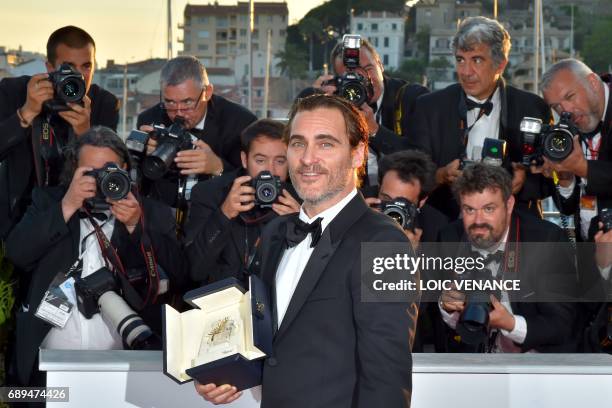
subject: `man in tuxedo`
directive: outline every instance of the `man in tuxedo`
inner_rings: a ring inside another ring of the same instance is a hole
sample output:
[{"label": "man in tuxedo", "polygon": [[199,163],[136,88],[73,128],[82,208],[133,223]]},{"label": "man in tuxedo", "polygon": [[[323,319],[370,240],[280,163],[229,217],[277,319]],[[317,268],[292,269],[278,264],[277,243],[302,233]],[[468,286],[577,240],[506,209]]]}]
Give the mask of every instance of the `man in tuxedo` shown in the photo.
[{"label": "man in tuxedo", "polygon": [[[367,39],[362,38],[359,53],[359,67],[355,70],[371,82],[373,92],[370,99],[359,107],[367,120],[369,138],[365,185],[377,185],[377,162],[383,155],[406,149],[410,135],[408,133],[408,124],[412,121],[417,97],[428,92],[428,89],[418,84],[410,84],[401,79],[392,78],[385,74],[383,62],[375,47]],[[338,43],[331,52],[330,60],[335,74],[340,76],[346,73],[347,69],[343,60],[343,43]],[[321,89],[328,94],[332,94],[337,91],[336,86],[330,83],[335,75],[321,75],[313,84],[314,89]]]},{"label": "man in tuxedo", "polygon": [[[567,59],[558,62],[549,68],[542,78],[542,88],[545,101],[558,113],[569,112],[579,134],[574,136],[573,150],[567,158],[560,162],[554,162],[545,158],[544,174],[551,177],[551,171],[555,171],[559,179],[553,196],[560,211],[567,215],[573,215],[577,242],[592,242],[598,230],[599,215],[603,209],[612,209],[612,109],[610,101],[610,74],[600,77],[582,62],[574,59]],[[593,246],[581,244],[578,248],[579,284],[582,295],[595,301],[602,296],[602,292],[609,275],[595,263]],[[599,327],[606,322],[593,322],[593,318],[598,315],[603,303],[580,303],[581,317],[588,330],[592,328],[594,323]]]},{"label": "man in tuxedo", "polygon": [[567,238],[561,229],[554,224],[516,211],[510,176],[503,168],[477,163],[467,167],[455,182],[453,189],[460,203],[462,219],[456,221],[440,232],[440,243],[457,243],[455,256],[469,254],[482,258],[484,266],[493,279],[520,279],[520,291],[514,292],[503,291],[496,295],[491,294],[488,319],[489,337],[483,343],[475,344],[462,338],[455,331],[467,306],[465,294],[454,290],[442,291],[439,307],[443,319],[451,330],[448,339],[448,350],[456,352],[525,352],[531,350],[542,352],[571,352],[575,350],[577,340],[573,331],[575,323],[575,305],[562,300],[569,300],[575,287],[575,273],[573,252]]},{"label": "man in tuxedo", "polygon": [[[181,251],[175,236],[170,208],[148,199],[139,202],[131,191],[121,200],[107,200],[109,210],[90,208],[86,201],[95,197],[99,188],[95,178],[87,172],[104,167],[109,161],[127,170],[129,166],[129,154],[122,140],[109,128],[95,126],[79,138],[74,146],[73,154],[67,161],[65,182],[61,186],[34,189],[32,204],[8,237],[6,245],[7,257],[31,277],[28,295],[21,310],[17,312],[15,358],[19,384],[45,386],[44,373],[38,372],[36,363],[39,347],[51,349],[122,349],[125,344],[135,347],[148,347],[154,344],[155,336],[151,331],[161,334],[161,316],[159,304],[145,303],[145,307],[137,310],[141,319],[125,319],[132,325],[119,334],[120,323],[114,328],[108,321],[109,314],[96,313],[88,319],[76,302],[75,281],[111,270],[123,292],[122,298],[127,299],[125,281],[119,277],[139,270],[149,283],[146,264],[152,259],[155,272],[162,278],[167,275],[171,290],[179,288],[184,279]],[[46,290],[53,290],[56,296],[61,291],[72,306],[65,305],[66,320],[51,322],[40,317],[37,312],[42,306]],[[148,330],[141,331],[142,337],[125,337],[137,325],[137,320],[148,325]],[[146,290],[145,284],[132,283],[129,287],[141,294]],[[102,250],[104,239],[110,242],[114,255]],[[121,303],[113,302],[115,313],[124,309]],[[130,303],[127,310],[141,308]],[[140,300],[134,295],[134,302]]]},{"label": "man in tuxedo", "polygon": [[[279,217],[266,226],[263,236],[261,268],[263,279],[271,286],[276,327],[272,353],[264,363],[262,407],[406,407],[410,404],[411,381],[411,366],[410,341],[415,323],[416,304],[408,302],[363,302],[361,298],[360,247],[362,242],[398,242],[412,255],[407,238],[391,219],[370,209],[356,190],[357,172],[363,165],[367,147],[367,124],[358,110],[340,97],[324,95],[317,95],[298,100],[292,109],[287,129],[289,174],[296,190],[304,202],[299,214]],[[216,403],[231,402],[240,395],[231,385],[196,384],[197,391],[208,400]]]},{"label": "man in tuxedo", "polygon": [[[34,186],[53,186],[58,184],[64,160],[62,150],[66,145],[94,125],[101,125],[116,129],[118,118],[118,99],[109,92],[92,83],[95,67],[95,42],[89,34],[80,28],[72,26],[65,26],[52,33],[47,42],[47,73],[15,78],[4,78],[0,83],[0,170],[0,238],[5,238],[11,228],[20,219],[31,200],[31,191]],[[49,79],[49,73],[57,70],[62,63],[68,63],[83,76],[87,92],[83,99],[83,103],[68,103],[69,109],[61,112],[53,112],[44,106],[54,95],[54,88]],[[48,143],[43,143],[42,126],[49,124],[51,136]]]},{"label": "man in tuxedo", "polygon": [[[248,126],[241,134],[241,155],[242,167],[210,180],[199,183],[193,188],[189,218],[186,224],[186,234],[185,241],[187,253],[191,262],[191,276],[193,280],[202,284],[233,276],[246,284],[250,267],[254,261],[263,226],[277,215],[299,212],[300,205],[287,188],[287,145],[283,138],[284,127],[282,123],[268,119],[261,119]],[[255,189],[252,185],[253,180],[263,171],[267,171],[283,183],[283,190],[270,208],[261,208],[255,205]]]},{"label": "man in tuxedo", "polygon": [[[193,148],[179,152],[175,160],[176,168],[173,168],[158,180],[143,180],[145,194],[162,201],[173,207],[186,209],[186,203],[181,200],[189,201],[192,188],[199,181],[211,178],[241,167],[240,152],[240,134],[245,127],[256,120],[255,116],[245,108],[220,96],[214,94],[214,87],[209,81],[205,68],[195,57],[183,56],[170,59],[162,69],[160,78],[162,93],[162,102],[138,115],[137,126],[140,130],[148,132],[153,130],[153,124],[169,126],[178,118],[184,119],[184,127],[194,135]],[[150,137],[146,154],[151,154],[157,146],[157,142]],[[179,184],[182,193],[179,197]]]},{"label": "man in tuxedo", "polygon": [[485,17],[469,17],[462,21],[452,42],[456,63],[456,71],[459,82],[441,90],[422,96],[417,100],[410,140],[415,147],[428,153],[438,168],[436,175],[437,188],[430,197],[429,204],[437,208],[452,219],[457,219],[459,208],[451,193],[451,184],[461,173],[461,160],[480,161],[485,138],[501,139],[507,143],[504,166],[513,176],[512,189],[517,196],[517,208],[532,210],[535,215],[540,212],[538,199],[544,196],[542,176],[527,174],[526,169],[519,165],[522,159],[522,136],[520,130],[520,121],[527,116],[541,119],[547,124],[550,119],[550,110],[540,97],[505,84],[502,75],[507,64],[511,46],[510,35],[502,25],[496,21]]}]

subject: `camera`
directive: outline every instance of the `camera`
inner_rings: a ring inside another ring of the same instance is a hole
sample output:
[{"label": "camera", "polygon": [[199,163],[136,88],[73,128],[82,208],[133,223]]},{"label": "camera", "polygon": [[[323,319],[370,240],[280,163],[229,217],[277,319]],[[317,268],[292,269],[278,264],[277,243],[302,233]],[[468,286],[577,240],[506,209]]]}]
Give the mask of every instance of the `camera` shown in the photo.
[{"label": "camera", "polygon": [[276,202],[278,197],[281,193],[282,189],[282,185],[279,177],[273,175],[268,171],[262,171],[252,180],[251,184],[255,191],[255,205],[261,208],[271,208],[273,203]]},{"label": "camera", "polygon": [[522,164],[526,166],[530,166],[533,160],[540,166],[543,162],[543,156],[552,161],[559,162],[567,158],[573,152],[573,136],[579,133],[571,120],[571,113],[567,112],[561,112],[559,123],[551,125],[543,124],[541,120],[537,118],[524,117],[520,124],[520,130],[522,134],[523,141],[522,152]]},{"label": "camera", "polygon": [[342,57],[346,72],[342,75],[337,75],[331,80],[323,82],[323,85],[333,85],[337,88],[335,94],[342,97],[358,107],[367,102],[372,98],[374,91],[371,79],[365,77],[356,71],[360,66],[359,56],[361,45],[361,35],[356,35],[344,34],[343,39]]},{"label": "camera", "polygon": [[52,100],[45,102],[45,107],[52,112],[57,112],[71,110],[67,103],[81,103],[86,93],[86,85],[82,75],[69,64],[63,62],[57,71],[49,73],[48,80],[52,83],[54,91],[54,97]]},{"label": "camera", "polygon": [[[500,294],[496,292],[486,291],[472,291],[467,293],[465,302],[465,306],[457,324],[456,329],[463,343],[474,345],[479,345],[483,344],[487,341],[489,334],[489,313],[493,308],[490,299],[491,293],[500,299]],[[485,268],[483,269],[467,271],[460,275],[462,280],[470,280],[487,281],[494,280],[490,269]]]},{"label": "camera", "polygon": [[601,223],[602,221],[603,227],[602,229],[604,233],[605,233],[611,230],[612,230],[612,209],[610,208],[604,208],[600,210],[599,217]]},{"label": "camera", "polygon": [[506,151],[506,141],[492,138],[485,138],[480,156],[480,161],[476,160],[468,160],[465,156],[460,159],[459,170],[464,170],[468,166],[475,163],[481,162],[488,165],[497,166],[502,166]]},{"label": "camera", "polygon": [[[154,130],[147,135],[158,142],[157,148],[149,155],[142,160],[142,171],[145,176],[152,180],[157,180],[164,176],[171,168],[174,164],[174,159],[179,151],[185,150],[193,148],[192,140],[193,136],[185,127],[185,123],[184,119],[180,117],[176,117],[173,124],[166,128],[161,125],[154,125]],[[143,152],[146,151],[146,141],[142,143],[142,136],[136,136],[129,142],[132,147],[144,146]]]},{"label": "camera", "polygon": [[120,335],[126,348],[134,350],[161,349],[160,339],[120,295],[114,274],[107,267],[103,267],[92,274],[85,277],[78,277],[75,281],[75,288],[77,296],[77,303],[78,309],[85,318],[90,319],[99,312],[106,323]]},{"label": "camera", "polygon": [[397,198],[389,201],[382,201],[380,204],[380,211],[391,218],[399,224],[403,229],[412,231],[414,232],[417,226],[418,209],[416,205],[404,198]]},{"label": "camera", "polygon": [[84,173],[84,174],[95,178],[97,187],[96,196],[85,201],[85,207],[93,212],[107,210],[111,206],[105,201],[108,199],[115,201],[123,199],[127,196],[131,188],[131,182],[129,174],[115,163],[108,162],[101,168],[92,170]]}]

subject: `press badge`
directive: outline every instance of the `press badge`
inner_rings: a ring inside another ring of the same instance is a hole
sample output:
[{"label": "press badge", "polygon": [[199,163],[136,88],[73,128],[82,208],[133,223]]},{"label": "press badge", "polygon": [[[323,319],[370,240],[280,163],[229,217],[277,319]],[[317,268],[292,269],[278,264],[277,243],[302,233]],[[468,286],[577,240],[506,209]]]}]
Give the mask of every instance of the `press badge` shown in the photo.
[{"label": "press badge", "polygon": [[74,275],[82,270],[82,259],[80,258],[74,263],[66,273],[60,273],[55,277],[37,309],[35,316],[58,328],[64,328],[69,318],[76,303],[76,298],[74,288]]}]

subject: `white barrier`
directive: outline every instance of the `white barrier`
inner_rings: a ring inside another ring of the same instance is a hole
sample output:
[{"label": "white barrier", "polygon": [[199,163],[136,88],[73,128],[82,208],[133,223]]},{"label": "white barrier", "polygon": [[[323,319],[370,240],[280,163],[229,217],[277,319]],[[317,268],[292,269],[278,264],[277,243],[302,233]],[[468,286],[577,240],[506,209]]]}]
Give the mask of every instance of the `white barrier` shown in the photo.
[{"label": "white barrier", "polygon": [[[521,408],[612,407],[612,356],[596,354],[430,354],[414,354],[412,408],[445,407],[462,408]],[[178,385],[162,373],[162,352],[140,351],[74,351],[40,350],[40,369],[47,372],[47,386],[69,387],[69,403],[54,402],[48,405],[53,408],[74,407],[125,407],[160,408],[165,407],[213,407],[196,394],[193,384]],[[253,408],[259,406],[259,394],[247,390],[240,399],[226,407],[231,408]]]}]

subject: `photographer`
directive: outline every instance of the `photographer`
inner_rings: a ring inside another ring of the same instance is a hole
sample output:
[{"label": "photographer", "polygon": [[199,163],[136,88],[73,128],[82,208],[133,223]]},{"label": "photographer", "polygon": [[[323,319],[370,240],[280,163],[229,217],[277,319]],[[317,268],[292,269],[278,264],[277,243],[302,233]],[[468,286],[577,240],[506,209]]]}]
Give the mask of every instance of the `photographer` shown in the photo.
[{"label": "photographer", "polygon": [[[0,159],[3,163],[0,169],[0,238],[4,238],[15,223],[19,221],[30,202],[32,188],[36,186],[57,186],[63,163],[62,148],[94,125],[102,125],[115,129],[118,121],[118,100],[109,92],[92,83],[95,66],[95,42],[87,32],[74,26],[65,26],[53,32],[47,42],[47,73],[15,78],[5,78],[0,83]],[[65,89],[56,85],[61,78],[67,78],[64,74],[50,76],[63,64],[69,64],[74,79],[67,79],[76,87],[68,89],[69,96],[64,93]],[[82,101],[63,102],[61,97],[77,97],[82,93]],[[43,129],[47,129],[48,139],[43,133]]]},{"label": "photographer", "polygon": [[[182,127],[193,135],[191,146],[178,152],[170,169],[159,179],[144,179],[144,195],[159,199],[173,207],[186,210],[186,203],[181,201],[189,201],[191,190],[196,183],[240,167],[240,132],[257,118],[252,113],[241,106],[213,93],[213,85],[209,83],[205,68],[196,58],[188,56],[172,58],[162,68],[160,81],[161,85],[162,101],[157,105],[143,112],[138,117],[137,126],[141,131],[149,132],[153,131],[153,125],[163,125],[167,127],[178,121],[182,123]],[[158,142],[152,138],[148,139],[147,155],[155,154]]]},{"label": "photographer", "polygon": [[284,127],[282,123],[266,119],[261,119],[251,124],[242,132],[241,139],[242,150],[241,154],[242,168],[224,174],[220,177],[197,184],[192,193],[192,203],[189,220],[186,225],[186,247],[192,267],[191,276],[197,282],[205,283],[232,276],[244,281],[254,258],[263,225],[276,216],[298,212],[301,204],[284,188],[270,208],[260,209],[256,199],[256,191],[253,185],[261,171],[269,172],[283,183],[287,181],[287,145],[283,138]]},{"label": "photographer", "polygon": [[511,192],[517,196],[517,207],[540,216],[541,210],[538,199],[545,197],[548,190],[543,190],[544,180],[540,175],[527,174],[526,169],[521,165],[523,144],[520,123],[525,116],[539,118],[545,123],[549,123],[551,111],[540,97],[505,84],[502,76],[507,64],[511,45],[510,35],[500,22],[482,16],[465,18],[460,24],[452,42],[456,63],[458,83],[441,90],[420,97],[416,103],[410,141],[415,147],[429,154],[438,168],[436,175],[437,188],[430,197],[429,204],[437,208],[453,220],[459,216],[459,207],[451,193],[451,184],[461,173],[462,160],[480,161],[485,138],[493,138],[506,141],[507,151],[503,166],[513,175]]},{"label": "photographer", "polygon": [[[372,44],[362,37],[360,43],[358,57],[354,68],[346,65],[347,61],[345,54],[348,48],[345,43],[338,43],[331,52],[330,61],[336,76],[341,77],[348,72],[354,72],[363,76],[367,85],[370,89],[367,100],[358,106],[366,118],[369,134],[369,149],[366,170],[367,174],[365,185],[374,185],[378,184],[377,175],[377,162],[383,155],[406,149],[409,138],[413,136],[408,133],[408,125],[413,119],[416,98],[420,95],[427,93],[428,89],[417,84],[410,84],[403,80],[390,77],[384,74],[384,68],[380,56]],[[334,75],[322,75],[311,85],[316,89],[321,89],[329,95],[340,91],[334,83]]]},{"label": "photographer", "polygon": [[[157,336],[161,331],[159,303],[182,284],[184,277],[181,250],[176,240],[170,208],[149,200],[139,202],[130,188],[129,178],[125,170],[129,169],[129,156],[126,147],[114,131],[104,127],[93,127],[74,143],[61,186],[34,189],[32,204],[23,218],[9,235],[7,242],[7,257],[32,277],[26,302],[17,315],[16,340],[16,368],[19,380],[24,385],[44,385],[44,375],[35,368],[39,348],[62,349],[101,349],[150,348],[161,345]],[[62,308],[49,302],[53,299],[60,299]],[[49,319],[49,310],[54,310],[55,319]],[[95,288],[101,286],[105,289],[96,293]]]},{"label": "photographer", "polygon": [[[379,164],[379,179],[380,187],[377,198],[366,198],[366,202],[371,206],[382,211],[391,216],[398,211],[396,201],[403,199],[409,209],[401,219],[408,219],[407,224],[413,226],[403,230],[417,253],[430,253],[432,248],[417,248],[420,242],[429,243],[436,242],[439,231],[445,227],[449,221],[446,216],[426,203],[428,197],[435,185],[435,166],[429,157],[420,151],[411,150],[393,153],[384,157]],[[413,352],[423,352],[425,344],[433,344],[436,351],[443,351],[443,341],[444,323],[440,319],[436,304],[421,302],[419,315],[413,348]]]},{"label": "photographer", "polygon": [[[571,352],[575,350],[577,340],[574,333],[575,317],[575,304],[553,300],[571,297],[575,286],[575,273],[573,255],[569,250],[561,250],[551,244],[569,242],[561,229],[553,224],[514,210],[515,199],[512,193],[511,176],[502,168],[478,163],[467,167],[452,187],[461,206],[462,219],[451,224],[440,232],[440,243],[456,242],[459,248],[453,256],[471,254],[481,257],[490,279],[520,279],[521,293],[503,291],[499,294],[487,296],[488,319],[481,323],[487,336],[481,344],[472,344],[455,333],[469,304],[464,294],[455,290],[443,291],[439,306],[443,319],[452,330],[449,334],[447,343],[449,352],[525,352],[531,350],[542,352]],[[552,243],[546,247],[536,243]],[[531,244],[518,246],[523,241]]]}]

